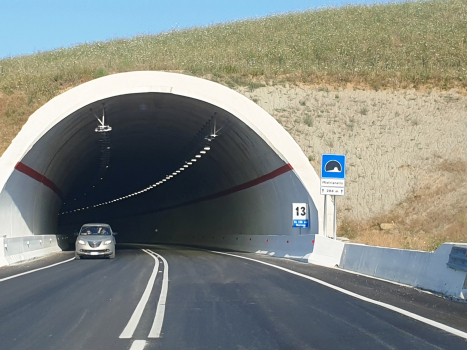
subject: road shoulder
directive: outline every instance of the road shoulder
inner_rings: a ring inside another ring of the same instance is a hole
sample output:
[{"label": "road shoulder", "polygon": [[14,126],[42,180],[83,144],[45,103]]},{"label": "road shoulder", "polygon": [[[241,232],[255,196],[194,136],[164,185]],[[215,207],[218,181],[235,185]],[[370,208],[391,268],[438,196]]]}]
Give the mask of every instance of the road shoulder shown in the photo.
[{"label": "road shoulder", "polygon": [[466,332],[467,332],[467,303],[455,301],[408,286],[392,283],[362,275],[350,273],[338,268],[329,268],[311,264],[280,258],[276,258],[253,253],[247,253],[229,252],[229,253],[265,262],[291,270],[320,280],[368,298],[388,304]]},{"label": "road shoulder", "polygon": [[74,251],[63,251],[61,252],[55,253],[45,256],[13,264],[0,267],[0,280],[11,276],[27,272],[33,270],[43,268],[55,264],[59,263],[74,257]]}]

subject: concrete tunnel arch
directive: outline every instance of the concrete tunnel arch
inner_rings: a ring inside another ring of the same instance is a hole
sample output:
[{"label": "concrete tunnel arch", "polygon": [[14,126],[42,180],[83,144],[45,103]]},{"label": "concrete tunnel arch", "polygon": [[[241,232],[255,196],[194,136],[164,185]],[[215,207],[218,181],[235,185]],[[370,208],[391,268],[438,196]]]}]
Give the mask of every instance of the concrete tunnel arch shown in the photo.
[{"label": "concrete tunnel arch", "polygon": [[[118,240],[127,242],[182,243],[210,246],[221,237],[271,235],[296,236],[306,234],[322,234],[324,200],[319,191],[319,178],[301,149],[288,133],[264,110],[244,96],[222,85],[202,79],[176,73],[139,71],[112,75],[87,82],[56,97],[37,110],[29,119],[0,160],[0,235],[8,237],[69,233],[85,222],[108,221],[120,235]],[[141,190],[170,174],[188,161],[208,142],[204,137],[213,120],[223,129],[210,145],[210,150],[196,163],[162,185],[121,200],[110,201]],[[111,125],[109,167],[100,182],[94,181],[98,168],[102,166],[102,138],[93,130],[98,124],[92,113],[100,115],[105,106],[107,122]],[[292,229],[292,205],[295,201],[309,203],[310,229]],[[109,203],[95,208],[94,204]]]}]

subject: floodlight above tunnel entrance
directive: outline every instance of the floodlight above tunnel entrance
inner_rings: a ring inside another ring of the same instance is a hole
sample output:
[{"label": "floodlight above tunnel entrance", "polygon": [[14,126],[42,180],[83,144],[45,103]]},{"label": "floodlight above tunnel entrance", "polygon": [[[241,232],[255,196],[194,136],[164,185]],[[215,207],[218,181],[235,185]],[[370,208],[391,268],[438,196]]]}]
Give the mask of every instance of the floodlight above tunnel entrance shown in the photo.
[{"label": "floodlight above tunnel entrance", "polygon": [[[113,128],[105,124],[105,110],[103,106],[103,112],[102,119],[100,119],[94,114],[95,117],[98,121],[100,125],[99,125],[96,127],[95,132],[100,133],[110,132],[112,129]],[[92,109],[91,110],[92,112]]]}]

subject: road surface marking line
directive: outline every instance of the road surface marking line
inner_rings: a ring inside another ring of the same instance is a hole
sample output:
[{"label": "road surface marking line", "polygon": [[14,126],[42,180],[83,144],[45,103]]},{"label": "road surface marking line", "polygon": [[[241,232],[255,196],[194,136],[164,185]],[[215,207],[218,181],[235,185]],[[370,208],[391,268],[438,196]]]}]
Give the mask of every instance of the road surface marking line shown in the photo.
[{"label": "road surface marking line", "polygon": [[18,274],[1,279],[0,278],[0,282],[4,282],[4,281],[18,277],[35,272],[53,267],[70,261],[75,260],[75,258],[72,258],[70,259],[56,263],[43,267],[32,270]]},{"label": "road surface marking line", "polygon": [[467,333],[454,328],[424,317],[405,310],[392,305],[377,301],[339,287],[313,277],[279,266],[258,260],[250,258],[227,253],[214,251],[211,252],[252,261],[278,269],[289,273],[298,276],[308,279],[322,285],[366,302],[371,303],[396,312],[416,320],[432,326],[462,338],[467,339]]},{"label": "road surface marking line", "polygon": [[142,251],[151,256],[155,261],[154,269],[149,279],[148,283],[144,292],[128,323],[123,331],[118,338],[122,339],[128,339],[132,337],[135,330],[140,320],[153,288],[159,267],[159,262],[157,258],[144,249]]},{"label": "road surface marking line", "polygon": [[147,343],[145,340],[134,340],[130,348],[130,350],[143,350]]},{"label": "road surface marking line", "polygon": [[149,250],[163,261],[164,265],[163,279],[161,292],[159,300],[157,307],[154,321],[151,329],[149,333],[148,338],[160,338],[165,312],[166,301],[167,297],[168,289],[168,264],[165,258],[158,254],[150,250]]}]

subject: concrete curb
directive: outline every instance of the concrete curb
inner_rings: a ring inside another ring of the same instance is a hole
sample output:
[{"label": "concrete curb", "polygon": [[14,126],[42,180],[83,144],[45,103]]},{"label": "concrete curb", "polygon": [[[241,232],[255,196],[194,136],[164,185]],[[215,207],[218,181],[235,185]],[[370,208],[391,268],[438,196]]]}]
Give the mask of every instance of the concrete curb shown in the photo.
[{"label": "concrete curb", "polygon": [[36,236],[29,236],[6,238],[1,238],[0,241],[2,245],[0,256],[0,266],[4,266],[39,257],[55,253],[62,251],[59,245],[66,246],[68,238],[66,236],[54,235],[38,235]]}]

